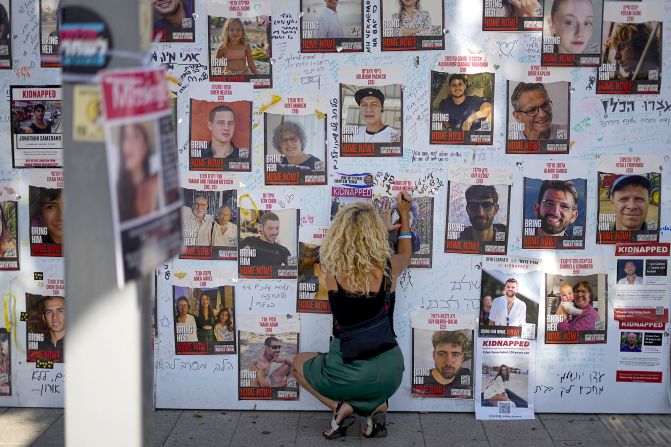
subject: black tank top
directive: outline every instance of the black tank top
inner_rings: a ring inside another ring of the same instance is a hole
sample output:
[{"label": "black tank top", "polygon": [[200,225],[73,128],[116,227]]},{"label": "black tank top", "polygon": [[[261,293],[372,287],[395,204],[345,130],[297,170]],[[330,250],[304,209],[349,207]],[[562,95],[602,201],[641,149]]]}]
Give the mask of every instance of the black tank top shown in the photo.
[{"label": "black tank top", "polygon": [[[330,306],[334,317],[333,330],[333,336],[339,338],[339,333],[338,324],[348,326],[364,322],[376,316],[385,305],[386,294],[385,289],[386,276],[383,276],[379,291],[375,294],[360,294],[344,290],[337,282],[338,288],[337,292],[332,290],[328,292]],[[387,311],[393,331],[393,313],[395,302],[395,292],[390,293],[390,303]]]}]

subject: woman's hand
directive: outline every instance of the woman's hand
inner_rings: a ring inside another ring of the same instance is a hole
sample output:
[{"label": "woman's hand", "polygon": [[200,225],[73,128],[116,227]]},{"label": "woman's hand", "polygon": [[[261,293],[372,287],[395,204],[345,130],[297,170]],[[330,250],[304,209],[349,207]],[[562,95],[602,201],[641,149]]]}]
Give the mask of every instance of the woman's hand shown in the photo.
[{"label": "woman's hand", "polygon": [[400,191],[396,199],[396,204],[399,214],[400,218],[407,217],[409,214],[411,205],[413,201],[412,197],[409,193],[405,191]]},{"label": "woman's hand", "polygon": [[383,198],[380,210],[380,215],[385,226],[388,232],[394,231],[400,228],[401,224],[392,224],[391,220],[392,210],[391,202],[388,198]]}]

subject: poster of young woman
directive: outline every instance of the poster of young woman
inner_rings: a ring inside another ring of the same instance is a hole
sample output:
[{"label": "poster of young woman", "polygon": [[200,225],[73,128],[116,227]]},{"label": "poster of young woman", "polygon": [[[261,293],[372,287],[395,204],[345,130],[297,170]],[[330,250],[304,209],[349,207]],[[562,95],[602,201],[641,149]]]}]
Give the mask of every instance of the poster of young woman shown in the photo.
[{"label": "poster of young woman", "polygon": [[178,158],[173,119],[168,95],[165,68],[155,68],[105,72],[101,78],[101,82],[108,166],[115,233],[118,285],[152,271],[158,264],[179,253],[182,240],[180,228],[180,210],[182,203],[177,164]]},{"label": "poster of young woman", "polygon": [[541,64],[545,66],[569,66],[598,67],[600,58],[601,36],[600,32],[602,19],[603,0],[544,0],[544,19],[543,24]]},{"label": "poster of young woman", "polygon": [[497,339],[479,338],[476,342],[475,381],[475,407],[476,419],[483,420],[505,420],[534,419],[535,369],[535,356],[536,342],[527,340],[504,338]]}]

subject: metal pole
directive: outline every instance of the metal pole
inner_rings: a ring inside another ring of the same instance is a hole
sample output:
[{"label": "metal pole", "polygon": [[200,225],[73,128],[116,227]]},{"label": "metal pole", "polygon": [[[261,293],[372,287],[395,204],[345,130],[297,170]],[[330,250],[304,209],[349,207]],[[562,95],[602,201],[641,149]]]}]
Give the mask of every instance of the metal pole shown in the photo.
[{"label": "metal pole", "polygon": [[[150,444],[153,412],[150,289],[149,280],[128,283],[121,291],[116,286],[111,205],[104,142],[73,141],[74,82],[65,75],[63,84],[64,106],[64,153],[65,267],[67,330],[67,345],[65,349],[65,439],[68,446],[94,445],[99,446],[141,446]],[[111,32],[115,55],[107,68],[137,67],[141,62],[140,3],[148,0],[62,0],[61,6],[80,6],[88,8],[103,18]],[[87,74],[73,81],[86,82]]]}]

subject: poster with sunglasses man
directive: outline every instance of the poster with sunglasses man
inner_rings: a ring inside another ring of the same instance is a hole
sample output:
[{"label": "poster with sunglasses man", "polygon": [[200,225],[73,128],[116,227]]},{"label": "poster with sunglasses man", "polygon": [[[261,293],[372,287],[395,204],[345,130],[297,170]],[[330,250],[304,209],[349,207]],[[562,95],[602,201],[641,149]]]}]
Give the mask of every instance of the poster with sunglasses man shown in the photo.
[{"label": "poster with sunglasses man", "polygon": [[481,294],[481,308],[489,306],[488,300],[493,298],[487,319],[481,319],[479,325],[479,336],[483,337],[536,339],[536,333],[542,289],[542,261],[538,259],[498,256],[485,256],[482,265]]},{"label": "poster with sunglasses man", "polygon": [[448,167],[448,195],[447,218],[444,252],[449,253],[482,254],[505,254],[507,250],[510,191],[512,181],[511,168],[499,166],[471,166],[451,164]]},{"label": "poster with sunglasses man", "polygon": [[523,229],[522,248],[527,249],[585,249],[587,168],[585,164],[568,163],[558,160],[539,161],[524,163],[525,172],[533,174],[532,178],[524,176]]},{"label": "poster with sunglasses man", "polygon": [[553,82],[528,82],[508,81],[507,86],[507,114],[506,153],[513,154],[527,154],[558,153],[565,154],[569,152],[570,122],[570,82],[563,81]]},{"label": "poster with sunglasses man", "polygon": [[299,394],[299,387],[292,369],[294,357],[298,353],[300,324],[300,314],[270,315],[243,315],[238,318],[239,362],[238,400],[298,400]]}]

